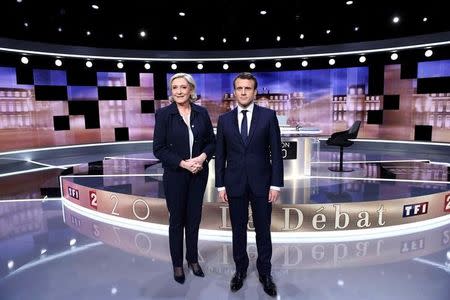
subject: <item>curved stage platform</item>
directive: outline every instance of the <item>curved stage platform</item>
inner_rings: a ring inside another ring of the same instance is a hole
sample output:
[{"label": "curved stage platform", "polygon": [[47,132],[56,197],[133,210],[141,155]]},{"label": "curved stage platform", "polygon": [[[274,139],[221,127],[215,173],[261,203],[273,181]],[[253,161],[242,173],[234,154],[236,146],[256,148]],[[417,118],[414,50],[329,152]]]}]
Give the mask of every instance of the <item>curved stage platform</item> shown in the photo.
[{"label": "curved stage platform", "polygon": [[[205,194],[199,246],[199,258],[207,277],[202,280],[189,274],[183,286],[173,282],[167,234],[168,230],[160,163],[151,155],[151,142],[93,146],[83,148],[9,153],[0,156],[5,172],[0,182],[0,299],[104,299],[114,297],[121,299],[261,299],[266,297],[257,279],[255,242],[250,221],[248,250],[250,257],[249,275],[242,290],[235,294],[229,291],[229,281],[234,270],[227,204],[218,203],[212,175]],[[335,173],[327,169],[338,161],[336,149],[320,144],[310,166],[310,175],[295,176],[295,171],[287,164],[287,176],[280,200],[274,207],[272,220],[273,242],[273,276],[279,288],[279,299],[447,299],[449,294],[450,262],[450,214],[449,145],[385,143],[360,140],[344,154],[344,162],[355,171],[348,173]]]}]

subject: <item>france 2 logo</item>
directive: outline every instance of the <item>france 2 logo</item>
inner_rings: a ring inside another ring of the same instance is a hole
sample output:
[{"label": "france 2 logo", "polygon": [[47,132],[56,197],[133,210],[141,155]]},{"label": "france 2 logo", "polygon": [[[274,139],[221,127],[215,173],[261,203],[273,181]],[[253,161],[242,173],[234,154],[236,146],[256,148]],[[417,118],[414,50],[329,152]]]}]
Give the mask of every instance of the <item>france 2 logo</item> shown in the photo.
[{"label": "france 2 logo", "polygon": [[450,212],[450,194],[448,194],[445,196],[445,200],[444,211],[446,212]]},{"label": "france 2 logo", "polygon": [[96,192],[94,191],[89,191],[89,196],[90,206],[94,208],[95,209],[97,209],[98,204]]}]

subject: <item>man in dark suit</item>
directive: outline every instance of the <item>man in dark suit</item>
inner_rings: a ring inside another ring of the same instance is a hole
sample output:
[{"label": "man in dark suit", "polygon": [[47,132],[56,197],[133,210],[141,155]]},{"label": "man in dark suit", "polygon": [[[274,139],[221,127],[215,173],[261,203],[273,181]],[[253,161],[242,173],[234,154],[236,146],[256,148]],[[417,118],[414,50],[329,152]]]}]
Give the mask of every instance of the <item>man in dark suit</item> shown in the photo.
[{"label": "man in dark suit", "polygon": [[241,73],[234,80],[234,93],[238,106],[231,111],[220,116],[218,121],[215,164],[216,180],[220,200],[229,204],[233,238],[233,257],[236,267],[236,271],[230,283],[231,291],[237,291],[242,287],[249,263],[248,255],[246,250],[247,240],[248,207],[250,202],[255,230],[258,255],[257,266],[260,281],[263,285],[265,293],[275,297],[277,293],[276,287],[271,276],[271,264],[272,248],[270,228],[271,222],[272,203],[278,199],[280,189],[283,185],[283,166],[280,131],[275,111],[255,105],[254,101],[257,91],[257,79],[250,73]]}]

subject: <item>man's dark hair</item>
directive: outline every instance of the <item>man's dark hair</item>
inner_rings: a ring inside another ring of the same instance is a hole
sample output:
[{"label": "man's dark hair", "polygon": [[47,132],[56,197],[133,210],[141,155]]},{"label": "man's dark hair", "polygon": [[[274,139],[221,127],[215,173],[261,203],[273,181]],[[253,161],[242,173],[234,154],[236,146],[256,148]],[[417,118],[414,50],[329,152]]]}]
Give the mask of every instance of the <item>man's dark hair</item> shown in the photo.
[{"label": "man's dark hair", "polygon": [[252,74],[248,72],[243,72],[239,74],[238,74],[233,81],[233,86],[234,90],[236,88],[235,83],[237,79],[243,79],[252,80],[254,83],[254,88],[256,91],[258,84],[256,77]]}]

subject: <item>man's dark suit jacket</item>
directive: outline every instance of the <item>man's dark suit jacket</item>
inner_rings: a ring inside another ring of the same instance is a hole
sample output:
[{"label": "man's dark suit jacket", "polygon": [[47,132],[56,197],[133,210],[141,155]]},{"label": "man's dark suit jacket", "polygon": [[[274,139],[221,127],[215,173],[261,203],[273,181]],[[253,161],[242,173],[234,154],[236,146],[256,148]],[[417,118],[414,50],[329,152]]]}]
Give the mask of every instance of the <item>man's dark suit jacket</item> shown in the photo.
[{"label": "man's dark suit jacket", "polygon": [[263,197],[268,196],[270,186],[283,187],[283,163],[281,150],[280,131],[275,111],[255,105],[254,107],[247,144],[244,143],[240,134],[238,125],[237,108],[220,116],[218,121],[215,166],[215,183],[216,187],[225,187],[228,196],[235,197],[239,197],[244,195],[247,182],[254,196]]}]

